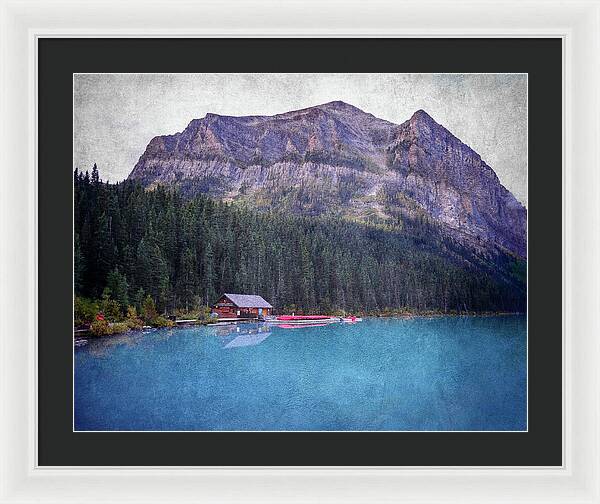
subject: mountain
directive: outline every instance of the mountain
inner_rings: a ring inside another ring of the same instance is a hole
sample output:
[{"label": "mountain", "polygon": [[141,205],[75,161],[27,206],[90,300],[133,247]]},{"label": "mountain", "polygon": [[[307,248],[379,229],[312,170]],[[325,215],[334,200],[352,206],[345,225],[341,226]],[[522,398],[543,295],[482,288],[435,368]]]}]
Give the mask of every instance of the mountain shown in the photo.
[{"label": "mountain", "polygon": [[181,133],[154,137],[128,177],[151,189],[159,185],[174,186],[187,195],[202,193],[223,201],[244,201],[259,209],[280,209],[303,215],[334,215],[358,222],[400,225],[404,219],[424,219],[437,225],[448,237],[479,252],[499,251],[526,259],[527,212],[478,154],[420,109],[401,125],[382,120],[340,100],[278,115],[237,117],[207,114],[203,119],[193,119]]}]

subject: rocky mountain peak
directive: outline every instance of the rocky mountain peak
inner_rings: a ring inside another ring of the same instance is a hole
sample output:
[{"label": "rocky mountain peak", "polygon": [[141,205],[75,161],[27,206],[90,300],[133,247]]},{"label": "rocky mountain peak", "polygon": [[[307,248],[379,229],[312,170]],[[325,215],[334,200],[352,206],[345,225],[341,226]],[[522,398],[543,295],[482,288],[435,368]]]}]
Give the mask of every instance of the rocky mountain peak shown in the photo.
[{"label": "rocky mountain peak", "polygon": [[453,238],[477,248],[499,247],[519,257],[526,257],[526,210],[500,182],[494,172],[481,157],[423,110],[418,110],[406,121],[399,125],[379,118],[343,101],[334,101],[272,116],[225,116],[209,113],[203,119],[193,119],[182,133],[153,138],[129,176],[148,187],[163,184],[178,186],[185,194],[206,193],[215,198],[227,200],[243,199],[260,208],[283,208],[288,211],[312,215],[330,212],[345,215],[354,220],[396,221],[403,216],[425,216],[445,228]]},{"label": "rocky mountain peak", "polygon": [[437,124],[429,114],[425,111],[421,109],[415,111],[409,120],[413,123],[429,123],[429,124],[433,123]]},{"label": "rocky mountain peak", "polygon": [[357,107],[342,101],[336,100],[312,107],[313,108],[317,108],[325,110],[349,112],[367,114]]}]

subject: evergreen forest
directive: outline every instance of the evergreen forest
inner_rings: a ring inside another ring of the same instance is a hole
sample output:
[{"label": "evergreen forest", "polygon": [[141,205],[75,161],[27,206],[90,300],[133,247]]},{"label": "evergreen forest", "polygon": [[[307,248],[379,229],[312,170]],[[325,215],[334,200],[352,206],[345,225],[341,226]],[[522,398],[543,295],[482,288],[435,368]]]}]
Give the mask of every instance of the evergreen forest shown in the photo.
[{"label": "evergreen forest", "polygon": [[160,186],[151,191],[132,181],[113,184],[101,181],[96,165],[90,173],[74,171],[74,284],[76,300],[108,300],[125,317],[129,306],[142,310],[145,301],[151,300],[160,314],[196,311],[212,304],[223,292],[260,294],[274,306],[276,313],[352,313],[371,314],[432,311],[441,312],[524,312],[526,308],[526,263],[502,252],[479,252],[459,244],[428,220],[400,218],[393,223],[356,223],[340,217],[309,217],[281,211],[259,211],[246,204],[218,202],[202,195],[187,197],[172,189]]}]

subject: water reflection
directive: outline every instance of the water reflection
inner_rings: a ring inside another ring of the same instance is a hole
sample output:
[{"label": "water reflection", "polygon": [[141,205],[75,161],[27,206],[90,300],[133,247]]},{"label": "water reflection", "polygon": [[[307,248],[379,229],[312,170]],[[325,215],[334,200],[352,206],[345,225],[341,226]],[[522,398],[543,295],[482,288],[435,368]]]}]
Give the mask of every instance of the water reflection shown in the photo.
[{"label": "water reflection", "polygon": [[[156,345],[159,343],[168,341],[177,331],[173,329],[160,330],[154,329],[127,332],[122,334],[99,337],[92,337],[88,339],[79,338],[73,342],[75,347],[87,347],[89,354],[98,357],[106,357],[117,347],[133,348],[144,342],[147,345]],[[149,335],[153,335],[152,341],[145,337]]]},{"label": "water reflection", "polygon": [[250,346],[254,346],[261,343],[271,335],[270,331],[265,333],[247,334],[239,335],[231,341],[223,347],[229,349],[232,348]]},{"label": "water reflection", "polygon": [[324,327],[330,325],[327,323],[305,323],[301,324],[279,324],[275,326],[281,329],[296,329],[320,327]]},{"label": "water reflection", "polygon": [[272,333],[266,325],[258,324],[244,324],[242,325],[222,326],[217,329],[217,334],[224,339],[225,343],[222,348],[227,349],[250,346],[254,346],[259,344],[266,340]]},{"label": "water reflection", "polygon": [[141,344],[146,348],[153,347],[168,340],[181,331],[194,331],[194,336],[217,336],[220,346],[225,349],[254,346],[261,344],[271,335],[273,330],[300,329],[307,329],[331,325],[326,323],[315,322],[298,324],[286,323],[271,324],[261,323],[244,323],[208,326],[193,328],[178,328],[158,330],[152,329],[141,331],[133,331],[122,334],[96,338],[78,338],[74,341],[74,345],[78,350],[86,347],[86,352],[96,357],[107,357],[112,351],[118,347],[132,348]]},{"label": "water reflection", "polygon": [[[98,338],[92,338],[88,340],[89,353],[97,357],[104,357],[108,355],[112,348],[119,346],[133,347],[139,344],[145,332],[131,332],[118,335]],[[164,338],[166,336],[160,336]]]}]

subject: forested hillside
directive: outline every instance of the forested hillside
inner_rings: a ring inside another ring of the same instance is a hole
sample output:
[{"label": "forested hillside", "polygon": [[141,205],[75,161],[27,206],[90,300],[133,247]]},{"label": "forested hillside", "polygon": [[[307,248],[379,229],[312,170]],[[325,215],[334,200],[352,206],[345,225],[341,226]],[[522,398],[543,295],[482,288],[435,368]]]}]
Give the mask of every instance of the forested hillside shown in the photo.
[{"label": "forested hillside", "polygon": [[192,309],[212,303],[221,292],[236,292],[262,295],[280,311],[330,312],[336,310],[351,312],[373,312],[396,309],[455,311],[524,311],[526,306],[525,263],[501,252],[479,255],[453,241],[427,219],[399,219],[392,225],[366,225],[332,217],[310,217],[273,212],[259,212],[243,205],[218,202],[201,195],[185,199],[174,190],[160,187],[148,192],[136,180],[113,184],[101,182],[95,165],[92,174],[74,172],[75,205],[75,295],[95,299],[108,294],[126,311],[127,305],[141,306],[145,297],[150,294],[161,312],[171,312],[175,309]]}]

